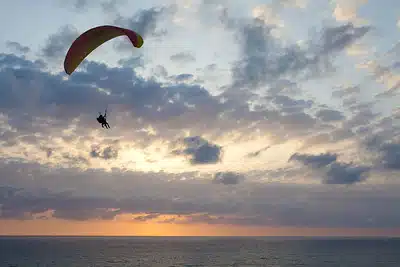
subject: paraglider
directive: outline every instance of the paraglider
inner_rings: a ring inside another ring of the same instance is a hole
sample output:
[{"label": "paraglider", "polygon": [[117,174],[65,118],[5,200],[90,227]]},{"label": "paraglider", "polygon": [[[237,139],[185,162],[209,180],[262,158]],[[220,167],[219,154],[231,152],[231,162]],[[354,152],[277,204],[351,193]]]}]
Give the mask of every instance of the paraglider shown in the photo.
[{"label": "paraglider", "polygon": [[91,52],[104,43],[116,37],[124,35],[128,37],[134,47],[139,48],[143,45],[143,39],[141,35],[134,31],[127,29],[114,26],[105,25],[92,28],[87,31],[83,33],[73,42],[66,55],[64,62],[64,70],[70,76],[79,65]]},{"label": "paraglider", "polygon": [[[128,37],[134,47],[139,48],[143,45],[143,39],[141,35],[134,31],[127,29],[119,27],[107,25],[92,28],[83,33],[77,38],[75,40],[70,47],[66,55],[64,62],[64,69],[67,74],[71,75],[84,59],[94,50],[104,43],[114,38],[124,35]],[[106,119],[107,115],[107,110],[106,108],[104,116],[99,112],[99,117],[96,118],[103,128],[109,129],[110,127]]]},{"label": "paraglider", "polygon": [[99,113],[99,117],[97,119],[98,122],[101,123],[103,129],[104,128],[109,129],[110,127],[106,119],[107,115],[107,108],[105,111],[104,117],[101,113],[100,111]]}]

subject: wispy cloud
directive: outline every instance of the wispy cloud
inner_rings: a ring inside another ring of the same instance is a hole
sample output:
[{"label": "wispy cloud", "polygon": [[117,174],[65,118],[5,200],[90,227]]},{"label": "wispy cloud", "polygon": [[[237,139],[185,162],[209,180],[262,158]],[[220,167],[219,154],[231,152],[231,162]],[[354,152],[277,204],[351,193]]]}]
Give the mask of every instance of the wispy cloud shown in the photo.
[{"label": "wispy cloud", "polygon": [[27,46],[21,45],[20,43],[12,41],[7,41],[6,43],[7,47],[11,49],[14,52],[18,53],[22,53],[24,54],[30,52],[30,48]]}]

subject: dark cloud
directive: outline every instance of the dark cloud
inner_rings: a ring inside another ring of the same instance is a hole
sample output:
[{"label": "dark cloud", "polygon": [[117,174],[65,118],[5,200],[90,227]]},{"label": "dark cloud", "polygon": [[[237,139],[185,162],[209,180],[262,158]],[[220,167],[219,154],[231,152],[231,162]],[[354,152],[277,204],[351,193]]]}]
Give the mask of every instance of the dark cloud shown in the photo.
[{"label": "dark cloud", "polygon": [[352,116],[348,118],[349,119],[344,122],[344,127],[351,129],[354,128],[358,127],[371,125],[372,122],[378,118],[380,114],[377,112],[375,112],[371,105],[354,104],[349,107],[349,108],[352,112]]},{"label": "dark cloud", "polygon": [[170,55],[170,60],[180,63],[186,63],[195,61],[197,59],[194,56],[191,52],[182,52],[175,54],[171,56]]},{"label": "dark cloud", "polygon": [[119,65],[123,67],[128,67],[133,68],[140,67],[144,66],[144,60],[142,55],[139,55],[141,56],[126,58],[120,59],[118,62]]},{"label": "dark cloud", "polygon": [[381,157],[381,162],[383,166],[389,169],[398,170],[400,170],[400,143],[387,143],[389,144],[385,144],[380,147]]},{"label": "dark cloud", "polygon": [[327,169],[326,175],[323,179],[324,184],[352,184],[364,181],[367,177],[367,175],[370,169],[369,167],[361,166],[353,166],[352,164],[348,164],[335,162],[328,166],[328,171]]},{"label": "dark cloud", "polygon": [[[192,79],[190,84],[181,83],[192,77],[189,72],[177,77],[173,84],[164,84],[153,79],[145,79],[137,75],[132,65],[137,63],[137,58],[132,59],[134,63],[127,63],[115,68],[110,68],[103,64],[88,61],[82,62],[82,71],[77,71],[66,81],[61,74],[50,74],[43,71],[39,62],[32,62],[23,58],[10,55],[0,55],[0,66],[5,66],[0,72],[2,86],[0,108],[5,114],[9,115],[9,123],[21,134],[31,134],[35,132],[46,133],[37,138],[44,142],[50,142],[49,134],[55,135],[58,129],[64,128],[75,120],[79,120],[74,136],[85,135],[87,131],[98,127],[95,118],[98,111],[102,111],[105,107],[110,106],[110,121],[120,133],[124,140],[134,140],[144,145],[158,138],[172,140],[179,136],[182,130],[189,128],[198,135],[206,134],[217,137],[228,131],[242,129],[243,135],[251,135],[257,130],[266,131],[277,139],[286,140],[293,137],[305,136],[317,131],[320,126],[312,115],[304,112],[314,105],[312,101],[293,98],[279,94],[265,100],[266,105],[275,104],[274,108],[261,105],[254,109],[241,97],[232,92],[213,97],[203,86],[194,85]],[[157,134],[151,137],[144,131],[133,131],[130,129],[141,129],[150,126],[154,128]],[[11,132],[6,134],[9,144],[13,143],[17,137]],[[168,75],[164,68],[160,67],[160,75]],[[41,126],[45,119],[48,127]]]},{"label": "dark cloud", "polygon": [[213,164],[218,162],[221,160],[222,152],[222,147],[218,145],[210,143],[210,142],[199,136],[195,136],[189,137],[183,139],[184,148],[179,150],[174,150],[173,153],[179,155],[189,155],[191,164]]},{"label": "dark cloud", "polygon": [[233,30],[237,33],[237,37],[241,50],[242,56],[233,67],[232,71],[235,82],[234,87],[239,88],[243,87],[256,88],[267,85],[274,87],[274,83],[282,79],[305,79],[316,78],[326,74],[332,73],[334,69],[333,60],[336,54],[342,51],[357,40],[363,37],[370,29],[369,27],[357,27],[350,23],[338,26],[326,27],[319,32],[303,46],[297,44],[283,45],[278,39],[273,36],[272,32],[277,26],[268,24],[263,20],[256,18],[250,22],[237,20],[230,18],[227,9],[221,20],[224,25],[229,29]]},{"label": "dark cloud", "polygon": [[59,59],[64,57],[68,49],[73,42],[79,35],[79,33],[77,29],[71,25],[66,25],[61,28],[55,33],[49,36],[44,47],[43,47],[41,52],[43,56],[49,59]]},{"label": "dark cloud", "polygon": [[192,80],[193,80],[194,76],[193,74],[184,73],[182,74],[176,75],[172,77],[172,79],[179,83],[182,82],[188,82]]},{"label": "dark cloud", "polygon": [[7,47],[17,53],[22,53],[24,54],[30,52],[30,48],[26,46],[24,46],[17,42],[13,41],[7,41],[6,44]]},{"label": "dark cloud", "polygon": [[342,51],[357,40],[361,38],[368,33],[371,29],[371,27],[367,26],[356,27],[352,22],[346,24],[335,27],[328,27],[323,30],[321,38],[321,46],[320,53],[323,54],[333,54],[331,53]]},{"label": "dark cloud", "polygon": [[[323,185],[283,185],[252,182],[250,177],[233,191],[225,191],[225,187],[216,186],[205,179],[180,179],[184,177],[193,177],[196,173],[170,174],[164,172],[146,173],[113,170],[109,172],[93,169],[83,171],[76,169],[47,169],[43,165],[16,162],[0,163],[0,202],[2,219],[31,219],[46,211],[52,211],[54,217],[72,220],[105,219],[110,220],[121,214],[133,213],[146,215],[133,216],[134,220],[144,221],[157,218],[162,214],[177,216],[165,223],[198,223],[207,222],[240,225],[319,227],[375,227],[379,228],[394,227],[400,223],[400,215],[396,208],[399,198],[397,185],[375,187],[361,184],[357,187],[349,187],[345,190],[335,187],[327,187]],[[327,171],[327,182],[332,183],[344,178],[341,183],[347,182],[355,177],[362,177],[362,170],[345,164],[334,163]],[[287,170],[282,170],[275,175],[282,176]]]},{"label": "dark cloud", "polygon": [[[1,92],[0,110],[6,114],[10,115],[9,123],[21,133],[36,130],[40,132],[60,127],[64,127],[77,118],[81,119],[80,124],[86,127],[97,127],[96,123],[91,123],[95,117],[98,110],[103,110],[107,105],[116,106],[117,110],[112,110],[110,116],[114,116],[120,112],[129,112],[143,119],[143,126],[149,123],[158,124],[160,128],[167,120],[186,114],[191,115],[194,109],[200,110],[214,110],[219,104],[204,88],[192,85],[174,85],[165,87],[164,85],[153,80],[146,80],[137,76],[132,67],[108,68],[104,65],[85,61],[82,67],[86,70],[82,72],[76,72],[67,80],[63,80],[63,75],[52,75],[41,70],[41,65],[15,56],[2,54],[0,58],[0,64]],[[46,128],[35,126],[44,117],[51,118]],[[127,130],[136,123],[139,128],[141,123],[131,119],[123,123]],[[96,88],[103,88],[108,94]],[[202,120],[208,120],[205,116]]]},{"label": "dark cloud", "polygon": [[316,155],[302,154],[295,153],[290,157],[289,161],[298,161],[312,169],[318,170],[317,174],[321,175],[322,182],[325,184],[352,184],[364,181],[367,177],[371,168],[364,166],[357,166],[352,164],[337,162],[337,155],[328,153]]},{"label": "dark cloud", "polygon": [[4,201],[10,198],[15,197],[18,193],[19,191],[23,191],[23,189],[15,188],[8,186],[0,186],[0,200],[3,201]]},{"label": "dark cloud", "polygon": [[83,221],[88,220],[98,219],[105,220],[110,220],[114,219],[117,214],[118,216],[118,208],[117,210],[105,208],[94,208],[89,206],[87,209],[83,208],[74,209],[68,210],[70,209],[56,209],[52,215],[53,218],[69,220]]},{"label": "dark cloud", "polygon": [[273,103],[277,105],[282,112],[289,113],[300,113],[307,109],[311,108],[314,104],[315,103],[311,100],[305,100],[301,99],[297,100],[285,95],[275,95],[271,97],[267,97],[267,99],[272,101]]},{"label": "dark cloud", "polygon": [[345,119],[345,116],[340,111],[327,109],[322,109],[324,110],[319,110],[316,115],[317,115],[318,118],[325,122],[329,122],[338,121]]},{"label": "dark cloud", "polygon": [[290,157],[289,161],[293,161],[294,160],[299,161],[305,165],[310,166],[314,168],[319,168],[324,167],[336,161],[337,159],[337,155],[335,154],[328,153],[316,155],[301,154],[295,153]]},{"label": "dark cloud", "polygon": [[[303,149],[312,147],[310,146],[331,144],[347,140],[348,141],[352,141],[356,143],[361,142],[365,138],[378,130],[381,132],[383,128],[387,132],[390,139],[393,135],[389,133],[394,131],[388,129],[393,128],[394,122],[388,120],[388,118],[381,117],[380,113],[374,111],[374,103],[360,103],[356,101],[345,107],[350,111],[346,117],[341,113],[337,113],[337,111],[330,111],[326,114],[322,114],[326,117],[322,121],[327,123],[332,122],[338,122],[338,125],[334,126],[328,124],[326,128],[316,132],[306,138],[303,147]],[[320,111],[317,111],[316,115],[321,117]],[[327,110],[326,108],[321,110]]]},{"label": "dark cloud", "polygon": [[244,181],[244,176],[240,174],[232,172],[216,172],[218,173],[214,174],[213,182],[219,184],[230,185],[234,185],[239,184],[243,179]]},{"label": "dark cloud", "polygon": [[[31,72],[38,71],[45,66],[44,62],[40,60],[31,61],[24,58],[25,57],[20,57],[13,54],[10,54],[0,53],[0,66],[4,75],[5,73],[11,71],[9,70],[13,69],[13,75],[17,78],[22,78],[20,79],[28,78],[32,78],[32,73],[28,73],[29,70]],[[19,68],[20,70],[16,70],[14,69]]]},{"label": "dark cloud", "polygon": [[[134,220],[144,221],[157,218],[162,214],[172,215],[177,217],[163,223],[199,223],[244,225],[308,227],[374,227],[378,228],[395,227],[400,223],[400,213],[396,212],[396,205],[399,200],[397,186],[379,188],[366,186],[350,188],[344,191],[338,188],[327,188],[323,186],[291,186],[256,184],[243,190],[237,189],[234,193],[236,198],[232,198],[231,194],[226,195],[219,192],[220,188],[206,182],[187,185],[174,182],[167,182],[156,177],[159,181],[145,187],[145,183],[137,179],[136,173],[130,173],[123,184],[125,191],[132,190],[130,197],[119,191],[114,193],[121,195],[102,197],[86,195],[79,195],[77,191],[73,192],[53,192],[49,190],[31,191],[8,187],[3,190],[11,193],[2,194],[8,197],[0,197],[1,211],[0,218],[5,219],[32,219],[35,215],[48,211],[53,211],[53,216],[59,218],[73,220],[101,219],[108,220],[114,219],[116,215],[130,213],[143,213],[147,215],[133,216]],[[65,177],[65,170],[51,175],[47,174],[43,176],[37,172],[38,177],[43,177],[38,181],[42,183],[45,176],[49,183],[57,175],[63,175],[55,180],[65,183],[67,178],[78,181],[83,185],[75,190],[90,188],[101,193],[116,189],[116,186],[112,187],[101,184],[109,180],[121,182],[121,173],[105,174],[104,180],[99,172],[75,172]],[[137,184],[138,188],[134,186],[128,189],[126,183],[130,179],[132,184]],[[152,181],[151,175],[142,178]],[[142,190],[146,190],[145,194],[139,194]],[[171,198],[172,194],[181,198]],[[370,193],[365,195],[365,189]]]},{"label": "dark cloud", "polygon": [[[394,138],[390,136],[398,136],[399,131],[396,133],[393,128],[389,133],[389,136],[385,136],[384,133],[376,134],[368,136],[364,141],[364,145],[365,145],[368,151],[376,153],[377,157],[375,162],[378,167],[389,170],[400,170],[400,142]],[[390,138],[393,138],[391,141]]]},{"label": "dark cloud", "polygon": [[159,23],[163,19],[172,15],[176,12],[176,7],[173,5],[169,6],[165,6],[156,8],[155,7],[148,9],[141,10],[131,17],[123,17],[120,15],[115,19],[114,24],[133,29],[144,37],[157,37],[162,36],[167,34],[167,30],[165,28],[161,29],[158,29]]},{"label": "dark cloud", "polygon": [[256,151],[252,152],[248,154],[247,153],[247,157],[257,157],[263,152],[267,151],[271,146],[266,146],[268,147],[265,147]]},{"label": "dark cloud", "polygon": [[273,96],[281,94],[286,95],[291,95],[293,96],[300,93],[301,91],[297,83],[288,79],[281,79],[277,81],[273,84],[273,85],[269,87],[268,92],[269,95]]},{"label": "dark cloud", "polygon": [[137,216],[133,218],[135,221],[139,221],[144,222],[149,221],[151,220],[156,219],[161,216],[159,215],[161,214],[153,213],[152,214],[148,214],[143,216]]}]

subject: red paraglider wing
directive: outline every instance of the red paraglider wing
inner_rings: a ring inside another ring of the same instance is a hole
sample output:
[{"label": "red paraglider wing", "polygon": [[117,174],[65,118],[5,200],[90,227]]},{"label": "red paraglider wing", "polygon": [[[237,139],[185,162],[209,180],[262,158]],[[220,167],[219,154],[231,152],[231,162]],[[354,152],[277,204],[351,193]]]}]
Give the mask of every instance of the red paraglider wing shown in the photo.
[{"label": "red paraglider wing", "polygon": [[65,72],[69,75],[76,69],[79,65],[91,52],[104,43],[116,37],[124,35],[129,38],[134,47],[139,48],[143,45],[143,39],[141,35],[131,30],[114,26],[105,25],[90,29],[82,34],[74,41],[69,49],[65,58],[64,65]]}]

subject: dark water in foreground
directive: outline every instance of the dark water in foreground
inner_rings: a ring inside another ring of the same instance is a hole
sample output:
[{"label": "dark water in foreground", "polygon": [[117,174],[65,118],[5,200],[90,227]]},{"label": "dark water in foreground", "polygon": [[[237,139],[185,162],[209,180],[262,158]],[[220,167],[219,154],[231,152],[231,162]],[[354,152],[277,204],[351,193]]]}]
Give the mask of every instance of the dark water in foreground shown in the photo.
[{"label": "dark water in foreground", "polygon": [[268,238],[80,238],[76,237],[60,238],[8,238],[2,237],[0,241],[0,266],[34,266],[49,266],[76,267],[97,266],[101,267],[132,266],[252,266],[286,267],[291,266],[299,266],[322,267],[326,266],[345,267],[369,267],[386,266],[400,267],[400,239],[313,239],[287,240]]}]

